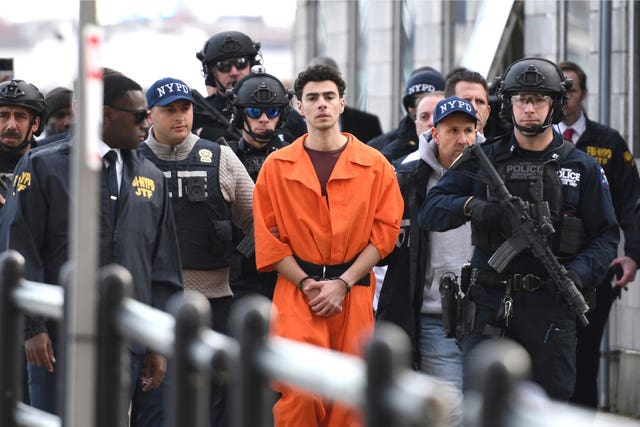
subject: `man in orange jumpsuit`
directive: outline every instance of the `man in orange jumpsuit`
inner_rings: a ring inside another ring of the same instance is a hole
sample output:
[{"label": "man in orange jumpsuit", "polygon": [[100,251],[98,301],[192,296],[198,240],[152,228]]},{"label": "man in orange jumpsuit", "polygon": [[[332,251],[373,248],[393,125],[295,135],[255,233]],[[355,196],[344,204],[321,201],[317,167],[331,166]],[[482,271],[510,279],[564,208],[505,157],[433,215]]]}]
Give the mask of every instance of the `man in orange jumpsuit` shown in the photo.
[{"label": "man in orange jumpsuit", "polygon": [[[374,323],[372,303],[375,285],[372,267],[392,251],[398,235],[403,209],[403,201],[392,167],[378,151],[367,146],[349,133],[340,133],[338,119],[344,108],[344,81],[335,69],[317,64],[300,73],[295,83],[299,111],[306,119],[308,132],[290,145],[271,154],[266,160],[258,177],[254,194],[254,219],[257,268],[262,271],[278,270],[279,276],[272,299],[278,316],[274,316],[273,332],[283,337],[350,354],[360,354],[362,342],[371,336]],[[324,401],[318,397],[279,385],[277,389],[283,394],[273,409],[276,427],[360,426],[359,415],[341,405]]]}]

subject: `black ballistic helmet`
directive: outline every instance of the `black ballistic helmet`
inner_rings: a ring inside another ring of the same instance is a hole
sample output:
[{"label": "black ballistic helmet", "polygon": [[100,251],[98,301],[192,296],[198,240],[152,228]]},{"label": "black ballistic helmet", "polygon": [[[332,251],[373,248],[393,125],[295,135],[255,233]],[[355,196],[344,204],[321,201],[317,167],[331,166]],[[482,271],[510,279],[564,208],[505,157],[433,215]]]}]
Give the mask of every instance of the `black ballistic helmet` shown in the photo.
[{"label": "black ballistic helmet", "polygon": [[0,83],[0,105],[11,106],[18,106],[26,108],[32,111],[35,115],[32,119],[32,124],[35,120],[35,117],[40,117],[40,123],[38,128],[34,133],[35,136],[39,136],[44,127],[46,108],[44,97],[37,87],[22,80],[15,79],[6,82]]},{"label": "black ballistic helmet", "polygon": [[511,64],[505,72],[504,77],[496,78],[496,95],[502,101],[500,115],[505,120],[513,122],[511,96],[519,92],[538,93],[550,96],[553,102],[545,123],[541,126],[535,126],[531,128],[521,128],[514,123],[523,133],[537,134],[542,132],[553,123],[560,123],[564,118],[564,108],[568,99],[567,91],[573,86],[573,81],[565,77],[561,69],[553,62],[543,58],[523,58]]},{"label": "black ballistic helmet", "polygon": [[260,43],[254,41],[244,33],[236,31],[228,31],[215,34],[206,41],[202,50],[196,53],[197,59],[201,61],[203,74],[207,84],[214,85],[213,77],[209,75],[209,70],[214,63],[221,60],[232,58],[248,57],[251,62],[251,66],[261,64],[260,51]]},{"label": "black ballistic helmet", "polygon": [[276,127],[277,128],[281,127],[284,123],[284,109],[289,103],[293,94],[291,90],[286,89],[279,79],[269,74],[265,73],[261,66],[254,66],[249,75],[245,76],[237,82],[233,89],[227,90],[227,98],[233,114],[232,124],[241,130],[243,128],[245,119],[243,109],[249,107],[267,108],[272,107],[281,109],[280,118]]}]

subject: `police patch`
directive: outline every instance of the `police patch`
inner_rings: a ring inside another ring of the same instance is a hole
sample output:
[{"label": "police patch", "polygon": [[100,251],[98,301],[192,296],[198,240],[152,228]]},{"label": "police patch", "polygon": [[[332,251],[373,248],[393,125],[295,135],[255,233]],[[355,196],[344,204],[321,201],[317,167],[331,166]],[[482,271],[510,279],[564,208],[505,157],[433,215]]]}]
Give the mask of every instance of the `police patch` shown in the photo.
[{"label": "police patch", "polygon": [[203,163],[212,163],[212,156],[213,156],[212,152],[208,149],[199,149],[198,153],[200,157],[200,161]]},{"label": "police patch", "polygon": [[558,175],[562,185],[567,185],[573,187],[577,187],[580,181],[581,174],[569,168],[562,168],[558,170]]},{"label": "police patch", "polygon": [[609,189],[609,183],[604,170],[601,166],[600,169],[600,178],[603,188]]}]

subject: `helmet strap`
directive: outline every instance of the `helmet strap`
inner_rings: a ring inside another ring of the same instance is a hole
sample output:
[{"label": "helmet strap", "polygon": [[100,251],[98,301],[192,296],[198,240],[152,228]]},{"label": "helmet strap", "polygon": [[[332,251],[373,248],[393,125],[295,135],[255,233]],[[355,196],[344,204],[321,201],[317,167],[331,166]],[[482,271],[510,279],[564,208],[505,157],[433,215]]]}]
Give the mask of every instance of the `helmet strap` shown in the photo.
[{"label": "helmet strap", "polygon": [[544,122],[542,125],[534,125],[527,127],[519,125],[516,121],[512,111],[512,121],[514,125],[520,132],[526,136],[534,136],[538,135],[542,133],[551,126],[552,122],[553,113],[554,109],[551,107]]},{"label": "helmet strap", "polygon": [[13,153],[19,152],[25,148],[28,147],[31,141],[31,137],[29,136],[24,139],[22,143],[16,146],[10,146],[3,143],[0,143],[0,151],[8,152]]},{"label": "helmet strap", "polygon": [[263,133],[258,134],[252,131],[243,113],[242,117],[243,123],[243,131],[247,133],[252,139],[261,144],[268,144],[273,138],[276,133],[272,130],[268,130]]}]

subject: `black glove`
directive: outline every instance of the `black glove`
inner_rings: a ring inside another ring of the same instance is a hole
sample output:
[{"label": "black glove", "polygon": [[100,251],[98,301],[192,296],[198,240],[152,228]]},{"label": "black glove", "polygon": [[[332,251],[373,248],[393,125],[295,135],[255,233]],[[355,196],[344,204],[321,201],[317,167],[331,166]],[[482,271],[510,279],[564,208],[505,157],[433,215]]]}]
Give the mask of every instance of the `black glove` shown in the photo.
[{"label": "black glove", "polygon": [[584,289],[583,285],[579,276],[574,270],[569,269],[567,270],[569,278],[573,281],[578,290],[582,293],[586,302],[589,307],[589,312],[591,313],[595,310],[596,304],[596,289],[592,288]]},{"label": "black glove", "polygon": [[501,217],[504,217],[504,212],[499,202],[491,202],[474,197],[469,200],[466,206],[467,213],[471,218],[473,222],[480,224],[487,224],[498,221]]},{"label": "black glove", "polygon": [[577,272],[573,270],[569,269],[567,271],[569,277],[574,283],[578,289],[578,290],[582,290],[583,286],[580,278]]}]

